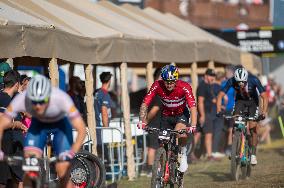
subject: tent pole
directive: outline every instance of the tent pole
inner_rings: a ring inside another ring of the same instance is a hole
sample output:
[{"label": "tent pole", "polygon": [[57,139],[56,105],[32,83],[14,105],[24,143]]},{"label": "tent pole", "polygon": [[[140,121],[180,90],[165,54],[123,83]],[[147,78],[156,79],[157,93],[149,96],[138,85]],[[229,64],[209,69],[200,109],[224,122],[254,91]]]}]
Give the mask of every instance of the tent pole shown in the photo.
[{"label": "tent pole", "polygon": [[89,64],[84,66],[85,70],[85,75],[86,81],[85,79],[86,92],[86,96],[87,114],[87,121],[90,135],[93,142],[92,149],[92,153],[95,155],[97,155],[97,148],[96,129],[96,125],[94,107],[94,98],[93,94],[94,90],[93,85],[93,66]]},{"label": "tent pole", "polygon": [[208,62],[208,68],[215,70],[213,69],[215,69],[215,65],[214,60],[213,62],[212,60]]},{"label": "tent pole", "polygon": [[74,76],[74,70],[75,64],[74,63],[70,63],[69,68],[69,79]]},{"label": "tent pole", "polygon": [[127,83],[127,64],[126,62],[122,62],[120,66],[121,72],[120,70],[121,75],[122,103],[123,115],[124,121],[124,125],[126,140],[126,147],[127,163],[127,167],[128,177],[130,181],[134,179],[135,177],[135,166],[133,150],[132,137],[130,123],[130,103],[128,90]]},{"label": "tent pole", "polygon": [[146,73],[147,87],[148,92],[150,88],[154,81],[153,74],[153,62],[148,62],[146,68]]},{"label": "tent pole", "polygon": [[194,96],[196,96],[196,92],[198,85],[198,78],[197,67],[197,63],[195,62],[194,61],[191,65],[191,73],[192,87],[192,91]]},{"label": "tent pole", "polygon": [[52,58],[49,63],[49,74],[51,81],[52,86],[54,87],[58,87],[59,85],[59,74],[57,60],[56,58]]},{"label": "tent pole", "polygon": [[93,65],[93,71],[92,69],[93,76],[92,74],[93,78],[93,87],[95,91],[97,88],[97,84],[96,80],[97,76],[97,65]]}]

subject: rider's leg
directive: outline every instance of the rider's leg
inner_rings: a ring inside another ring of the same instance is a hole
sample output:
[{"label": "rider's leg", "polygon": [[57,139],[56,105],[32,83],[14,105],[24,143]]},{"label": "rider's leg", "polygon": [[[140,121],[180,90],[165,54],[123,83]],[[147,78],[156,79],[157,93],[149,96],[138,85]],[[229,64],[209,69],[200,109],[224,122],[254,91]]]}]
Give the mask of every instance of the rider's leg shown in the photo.
[{"label": "rider's leg", "polygon": [[249,141],[250,145],[252,154],[251,157],[251,164],[255,165],[257,164],[256,153],[256,149],[258,141],[257,134],[257,122],[250,122],[249,125],[250,130],[251,134],[250,143]]},{"label": "rider's leg", "polygon": [[[54,133],[53,143],[53,147],[57,155],[60,156],[62,153],[70,151],[73,143],[73,141],[72,126],[67,118],[66,118],[61,121],[61,127],[56,129],[53,133]],[[61,187],[67,188],[72,187],[72,184],[68,175],[68,171],[70,164],[70,162],[66,161],[61,161],[57,163],[56,164],[56,171],[60,179],[60,183]]]},{"label": "rider's leg", "polygon": [[[186,146],[188,137],[187,134],[182,134],[184,135],[178,135],[179,141],[178,139],[179,144],[181,147],[181,153],[180,166],[179,170],[180,172],[184,172],[186,171],[188,167],[187,158],[187,150]],[[182,123],[177,123],[175,129],[175,130],[179,130],[187,128],[186,127],[186,125]]]},{"label": "rider's leg", "polygon": [[258,143],[257,132],[257,122],[250,122],[249,125],[250,130],[251,134],[251,142],[252,154],[255,155],[256,153],[256,148]]},{"label": "rider's leg", "polygon": [[64,161],[62,162],[60,162],[56,163],[56,170],[57,174],[60,179],[60,187],[72,188],[73,186],[71,181],[68,175],[68,171],[70,166],[70,162]]}]

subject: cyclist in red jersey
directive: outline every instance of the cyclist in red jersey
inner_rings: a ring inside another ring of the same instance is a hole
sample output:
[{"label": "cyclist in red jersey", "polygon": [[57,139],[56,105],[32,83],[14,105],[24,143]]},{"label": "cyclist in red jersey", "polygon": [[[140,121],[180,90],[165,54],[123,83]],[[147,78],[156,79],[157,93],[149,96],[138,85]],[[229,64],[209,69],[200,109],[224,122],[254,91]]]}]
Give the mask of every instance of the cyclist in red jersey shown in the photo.
[{"label": "cyclist in red jersey", "polygon": [[[162,80],[158,80],[153,83],[149,91],[145,97],[142,104],[140,108],[140,120],[138,124],[138,128],[145,128],[147,124],[147,116],[148,108],[150,104],[156,95],[159,96],[162,104],[162,108],[161,127],[164,128],[173,129],[177,130],[186,129],[189,124],[189,118],[191,113],[191,126],[188,128],[190,132],[194,132],[196,130],[197,116],[197,112],[195,98],[194,98],[190,84],[181,80],[178,80],[178,68],[173,65],[167,65],[162,68],[161,75]],[[179,139],[179,143],[181,146],[181,164],[179,170],[184,173],[188,168],[186,152],[187,135],[181,135]],[[188,108],[190,109],[190,114],[188,109]]]}]

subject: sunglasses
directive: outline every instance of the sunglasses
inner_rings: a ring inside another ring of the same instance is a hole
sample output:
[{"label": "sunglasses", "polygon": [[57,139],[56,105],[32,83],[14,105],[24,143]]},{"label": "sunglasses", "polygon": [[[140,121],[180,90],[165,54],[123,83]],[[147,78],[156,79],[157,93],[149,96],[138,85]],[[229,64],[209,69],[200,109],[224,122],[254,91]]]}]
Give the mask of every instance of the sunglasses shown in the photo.
[{"label": "sunglasses", "polygon": [[237,82],[239,86],[244,85],[248,82],[241,81],[239,82]]},{"label": "sunglasses", "polygon": [[47,103],[49,101],[47,100],[43,100],[41,101],[32,101],[32,105],[42,105]]},{"label": "sunglasses", "polygon": [[175,83],[175,81],[165,81],[165,84],[168,85],[174,85]]}]

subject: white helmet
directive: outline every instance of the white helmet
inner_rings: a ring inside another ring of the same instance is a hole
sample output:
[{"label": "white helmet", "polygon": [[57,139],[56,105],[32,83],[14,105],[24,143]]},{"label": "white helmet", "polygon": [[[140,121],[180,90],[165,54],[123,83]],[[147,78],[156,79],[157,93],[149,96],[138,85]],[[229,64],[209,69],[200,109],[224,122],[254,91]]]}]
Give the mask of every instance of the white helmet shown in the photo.
[{"label": "white helmet", "polygon": [[51,92],[51,84],[49,79],[42,75],[37,75],[31,79],[28,85],[27,90],[27,97],[32,101],[38,101],[36,102],[42,101],[46,101],[49,99]]},{"label": "white helmet", "polygon": [[234,73],[234,77],[237,82],[247,82],[248,77],[248,73],[247,70],[246,70],[243,68],[239,68],[237,69],[236,69]]}]

